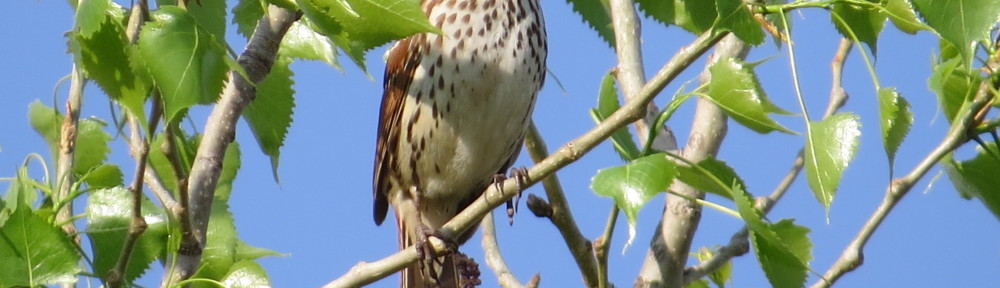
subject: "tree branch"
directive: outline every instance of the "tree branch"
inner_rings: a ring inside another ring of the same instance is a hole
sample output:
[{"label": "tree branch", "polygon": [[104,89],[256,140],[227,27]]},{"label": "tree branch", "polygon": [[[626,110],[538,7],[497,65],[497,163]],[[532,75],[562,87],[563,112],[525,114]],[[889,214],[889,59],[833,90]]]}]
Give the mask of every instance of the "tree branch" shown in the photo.
[{"label": "tree branch", "polygon": [[193,163],[188,183],[188,191],[190,195],[190,205],[187,213],[190,213],[193,233],[196,243],[183,241],[175,259],[167,259],[168,263],[176,259],[177,264],[173,272],[165,276],[161,285],[166,287],[190,277],[197,271],[205,241],[206,233],[216,186],[221,171],[224,155],[229,144],[234,140],[236,125],[243,110],[256,96],[255,84],[264,79],[269,72],[275,60],[280,42],[291,25],[301,14],[269,4],[267,12],[258,23],[254,33],[238,61],[249,79],[242,78],[235,70],[228,73],[228,81],[218,102],[213,109],[207,121],[204,135]]},{"label": "tree branch", "polygon": [[[630,101],[595,127],[583,135],[567,143],[553,154],[528,170],[528,177],[521,187],[528,187],[549,176],[559,169],[576,161],[622,127],[642,118],[647,104],[669,83],[681,72],[728,33],[724,32],[709,32],[701,35],[690,44],[682,49],[640,90],[634,101]],[[505,180],[504,185],[492,185],[475,201],[437,231],[444,237],[453,239],[460,233],[481,220],[487,213],[513,197],[518,193],[517,179],[512,178]],[[418,260],[416,250],[411,247],[400,251],[390,256],[374,262],[357,264],[346,274],[323,287],[355,287],[373,282],[405,267]],[[439,247],[435,246],[435,251],[444,252],[444,246]],[[496,190],[498,186],[502,186],[504,190]]]},{"label": "tree branch", "polygon": [[[663,215],[653,239],[636,283],[635,287],[683,287],[683,274],[693,237],[700,221],[701,213],[700,205],[684,198],[699,199],[704,198],[704,193],[676,180],[671,186],[671,190],[680,195],[668,194]],[[724,113],[711,101],[699,97],[688,142],[681,154],[690,161],[695,163],[715,156],[727,131],[727,119]],[[733,35],[729,35],[716,46],[716,50],[707,62],[705,69],[700,76],[703,84],[711,81],[708,68],[719,59],[730,58],[745,58],[749,47]]]},{"label": "tree branch", "polygon": [[[553,173],[541,180],[549,202],[546,206],[546,211],[532,211],[537,215],[542,214],[551,221],[561,234],[577,264],[586,287],[598,287],[597,266],[593,248],[590,241],[581,233],[566,199],[557,175]],[[525,148],[535,163],[541,162],[549,156],[547,146],[533,121],[529,127],[528,133],[525,139]],[[532,210],[534,206],[528,205]],[[529,201],[533,201],[529,195]]]},{"label": "tree branch", "polygon": [[[632,0],[611,0],[611,13],[615,35],[616,51],[618,62],[616,75],[624,97],[628,101],[633,101],[646,81],[642,60],[641,46],[639,38],[641,34],[641,24],[639,20]],[[654,125],[659,113],[659,109],[652,101],[646,105],[645,115],[634,124],[640,145],[644,145],[649,138],[650,126]],[[678,147],[672,131],[667,127],[656,127],[660,129],[651,147],[664,151],[677,149]]]},{"label": "tree branch", "polygon": [[[57,180],[57,190],[52,200],[56,203],[64,203],[56,213],[56,223],[63,223],[62,228],[68,235],[76,235],[77,230],[72,220],[73,210],[73,205],[71,197],[73,184],[73,170],[75,159],[75,152],[80,111],[86,79],[81,68],[74,64],[72,69],[69,93],[66,105],[66,114],[62,123],[60,135],[58,162],[56,170]],[[74,242],[79,245],[78,236]]]},{"label": "tree branch", "polygon": [[534,286],[522,284],[510,270],[507,265],[499,248],[497,241],[495,228],[494,217],[492,213],[488,213],[481,222],[482,232],[483,232],[482,243],[487,264],[494,272],[501,286],[507,288],[536,288],[538,283],[539,274],[534,275],[531,282],[535,284]]}]

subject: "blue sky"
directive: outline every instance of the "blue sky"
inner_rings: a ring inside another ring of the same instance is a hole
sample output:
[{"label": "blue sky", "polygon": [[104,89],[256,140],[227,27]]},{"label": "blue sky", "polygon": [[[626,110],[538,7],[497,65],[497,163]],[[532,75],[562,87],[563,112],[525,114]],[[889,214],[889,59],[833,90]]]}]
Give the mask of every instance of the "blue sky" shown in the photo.
[{"label": "blue sky", "polygon": [[[243,241],[290,255],[260,259],[276,287],[317,287],[336,278],[359,261],[374,261],[396,251],[396,232],[391,223],[378,228],[371,220],[371,169],[380,94],[383,46],[368,54],[371,79],[345,59],[343,73],[317,61],[293,64],[297,93],[294,120],[283,149],[280,167],[280,185],[272,179],[267,157],[260,152],[244,123],[236,136],[243,146],[243,167],[234,184],[231,208]],[[896,208],[866,247],[865,264],[839,281],[840,287],[969,287],[996,282],[1000,264],[1000,224],[979,202],[962,200],[945,177],[931,181],[942,170],[935,168]],[[0,65],[0,177],[10,176],[32,151],[49,157],[44,141],[27,125],[27,105],[37,99],[50,104],[57,81],[69,73],[72,64],[62,35],[73,26],[73,13],[65,1],[13,0],[0,13],[0,54],[5,58]],[[828,215],[800,178],[768,219],[794,218],[797,224],[809,226],[814,247],[811,268],[822,274],[839,255],[882,199],[890,176],[881,142],[873,85],[857,51],[853,51],[845,72],[845,87],[852,97],[844,109],[861,115],[863,141]],[[564,1],[542,1],[549,37],[549,69],[563,83],[564,92],[550,77],[536,107],[535,120],[551,150],[593,127],[588,110],[595,105],[599,80],[615,63],[614,53],[573,13]],[[929,32],[906,36],[889,25],[880,39],[876,67],[883,86],[895,86],[911,102],[916,116],[912,131],[897,156],[896,174],[906,174],[940,140],[947,126],[926,81],[937,42]],[[523,280],[538,272],[545,287],[573,287],[583,283],[556,229],[546,220],[521,212],[512,227],[497,225],[502,248],[515,274]],[[777,134],[759,135],[732,122],[719,156],[736,169],[756,196],[769,193],[785,174],[804,139],[800,136]],[[794,43],[804,95],[811,113],[818,116],[826,105],[830,87],[830,62],[839,39],[825,11],[816,10],[792,13]],[[597,169],[622,164],[608,143],[558,173],[583,234],[594,239],[600,234],[612,202],[589,191],[589,181]],[[635,278],[663,205],[662,195],[649,203],[639,216],[639,229],[635,244],[622,253],[627,229],[618,229],[611,247],[611,280],[619,287],[629,286]],[[788,111],[799,111],[792,88],[787,51],[767,42],[751,52],[749,61],[767,60],[756,70],[771,100]],[[647,20],[642,33],[646,71],[651,75],[681,46],[695,38],[675,27],[667,28]],[[724,244],[741,226],[741,221],[707,208],[692,249]],[[769,287],[753,255],[736,258],[732,287]],[[82,116],[110,120],[107,98],[92,84],[87,87]],[[670,123],[682,145],[686,141],[693,104],[686,103]],[[118,138],[111,160],[131,171],[133,164]],[[694,81],[704,62],[699,62],[664,91],[676,91],[684,81]],[[805,130],[800,116],[775,116],[780,123],[796,131]],[[461,249],[483,263],[478,234]],[[194,123],[203,127],[207,108],[194,109]],[[155,270],[139,284],[156,286],[161,272]],[[483,265],[485,287],[496,287],[491,272]],[[389,288],[397,284],[395,277],[371,285]],[[61,107],[66,95],[65,85],[55,90]],[[230,37],[233,48],[239,51],[244,43],[237,37]],[[524,152],[517,166],[531,166]],[[544,195],[539,185],[525,192]],[[32,175],[41,176],[40,168],[33,167]],[[670,94],[657,98],[662,106]],[[970,145],[959,155],[970,155]],[[719,198],[708,198],[732,207]]]}]

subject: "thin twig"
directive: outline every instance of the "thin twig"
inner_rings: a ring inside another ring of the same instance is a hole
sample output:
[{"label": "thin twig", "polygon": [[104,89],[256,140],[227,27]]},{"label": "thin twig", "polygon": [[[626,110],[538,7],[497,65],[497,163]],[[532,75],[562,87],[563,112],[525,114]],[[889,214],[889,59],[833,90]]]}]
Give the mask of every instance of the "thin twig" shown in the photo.
[{"label": "thin twig", "polygon": [[482,232],[483,232],[482,243],[487,264],[494,272],[501,286],[505,288],[534,288],[538,286],[530,287],[522,284],[510,270],[507,265],[500,250],[497,241],[493,213],[488,213],[481,222]]},{"label": "thin twig", "polygon": [[[725,32],[709,32],[701,35],[690,44],[679,51],[640,91],[634,100],[627,103],[591,130],[564,145],[553,154],[528,170],[528,177],[521,187],[526,188],[551,175],[556,171],[576,161],[622,127],[642,118],[646,105],[685,69],[706,51],[729,33]],[[441,236],[452,239],[482,219],[488,212],[509,200],[518,193],[517,179],[510,178],[502,185],[490,185],[483,195],[438,230]],[[346,274],[323,287],[355,287],[376,281],[415,262],[417,258],[416,249],[411,248],[402,250],[390,256],[371,263],[358,263]],[[435,247],[436,252],[444,252],[445,247]],[[497,186],[502,186],[504,190],[497,190]]]},{"label": "thin twig", "polygon": [[[119,256],[114,267],[107,273],[105,280],[108,287],[117,288],[123,286],[127,267],[138,239],[148,226],[142,215],[141,206],[143,194],[142,190],[148,158],[149,148],[148,139],[144,139],[135,115],[129,115],[128,119],[132,126],[130,144],[132,153],[137,163],[133,176],[133,181],[128,188],[132,197],[132,215],[128,231]],[[131,44],[136,44],[141,26],[148,18],[148,7],[145,0],[141,0],[133,5],[126,32],[126,36]],[[157,121],[153,118],[149,122],[145,134],[149,135],[155,129]]]},{"label": "thin twig", "polygon": [[610,280],[608,276],[609,269],[608,266],[608,260],[609,252],[612,241],[612,236],[615,230],[616,225],[620,210],[618,206],[613,204],[607,220],[604,231],[594,242],[594,253],[598,262],[598,276],[600,277],[599,288],[605,288],[610,286]]},{"label": "thin twig", "polygon": [[[249,79],[232,70],[227,74],[228,80],[220,98],[214,107],[206,123],[206,127],[189,175],[188,188],[190,204],[186,213],[190,214],[195,243],[181,243],[182,247],[204,247],[207,228],[216,186],[220,175],[225,152],[230,143],[234,140],[236,125],[243,110],[256,96],[255,85],[267,76],[277,56],[279,44],[292,23],[300,17],[301,13],[270,5],[266,14],[260,19],[254,33],[238,61]],[[202,256],[199,248],[185,253],[178,253],[175,259],[168,259],[167,263],[176,263],[175,269],[165,277],[160,286],[168,287],[193,275],[197,270]]]},{"label": "thin twig", "polygon": [[[57,177],[57,191],[52,199],[56,203],[65,203],[56,213],[56,223],[64,223],[61,228],[69,235],[76,235],[76,228],[72,220],[73,210],[72,199],[69,199],[72,193],[76,143],[80,112],[83,96],[83,91],[86,84],[86,79],[81,68],[73,64],[68,98],[66,104],[66,114],[63,120],[60,134],[59,153],[56,173]],[[75,243],[79,246],[79,240],[76,236]]]}]

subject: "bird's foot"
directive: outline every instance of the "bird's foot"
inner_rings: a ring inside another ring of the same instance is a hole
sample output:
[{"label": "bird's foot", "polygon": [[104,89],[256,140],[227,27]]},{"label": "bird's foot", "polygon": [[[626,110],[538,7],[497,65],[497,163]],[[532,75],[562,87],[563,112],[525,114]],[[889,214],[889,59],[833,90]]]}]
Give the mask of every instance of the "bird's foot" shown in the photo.
[{"label": "bird's foot", "polygon": [[[437,271],[437,266],[445,265],[444,261],[445,257],[458,251],[458,246],[456,242],[445,236],[438,231],[424,225],[418,226],[419,233],[415,245],[418,256],[418,265],[420,270],[431,279],[440,284],[440,271]],[[443,246],[442,252],[438,253],[434,246]]]},{"label": "bird's foot", "polygon": [[502,174],[496,174],[494,177],[494,183],[498,190],[502,191],[504,187],[504,181],[509,178],[514,178],[517,186],[517,195],[506,203],[506,210],[510,226],[513,225],[514,215],[517,211],[517,206],[524,190],[524,185],[528,180],[528,170],[524,167],[520,167],[516,168],[512,168],[509,173],[509,177]]}]

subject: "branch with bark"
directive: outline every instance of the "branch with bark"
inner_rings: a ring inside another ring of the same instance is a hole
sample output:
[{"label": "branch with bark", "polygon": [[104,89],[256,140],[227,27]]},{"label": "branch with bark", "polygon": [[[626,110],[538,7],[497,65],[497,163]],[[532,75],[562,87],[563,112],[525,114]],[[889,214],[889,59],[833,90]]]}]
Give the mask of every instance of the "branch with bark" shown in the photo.
[{"label": "branch with bark", "polygon": [[290,26],[301,16],[300,12],[293,11],[269,4],[267,11],[259,21],[253,35],[237,61],[245,72],[246,78],[234,71],[227,73],[228,80],[220,98],[206,122],[204,135],[197,152],[188,180],[189,205],[185,212],[190,214],[191,227],[182,227],[192,229],[183,233],[191,233],[195,242],[183,241],[175,259],[168,259],[167,263],[177,263],[171,273],[165,276],[161,285],[166,287],[190,277],[197,271],[201,258],[201,251],[205,245],[206,234],[217,182],[219,178],[226,149],[235,137],[236,125],[243,110],[256,96],[255,85],[266,77],[275,61],[280,43]]}]

